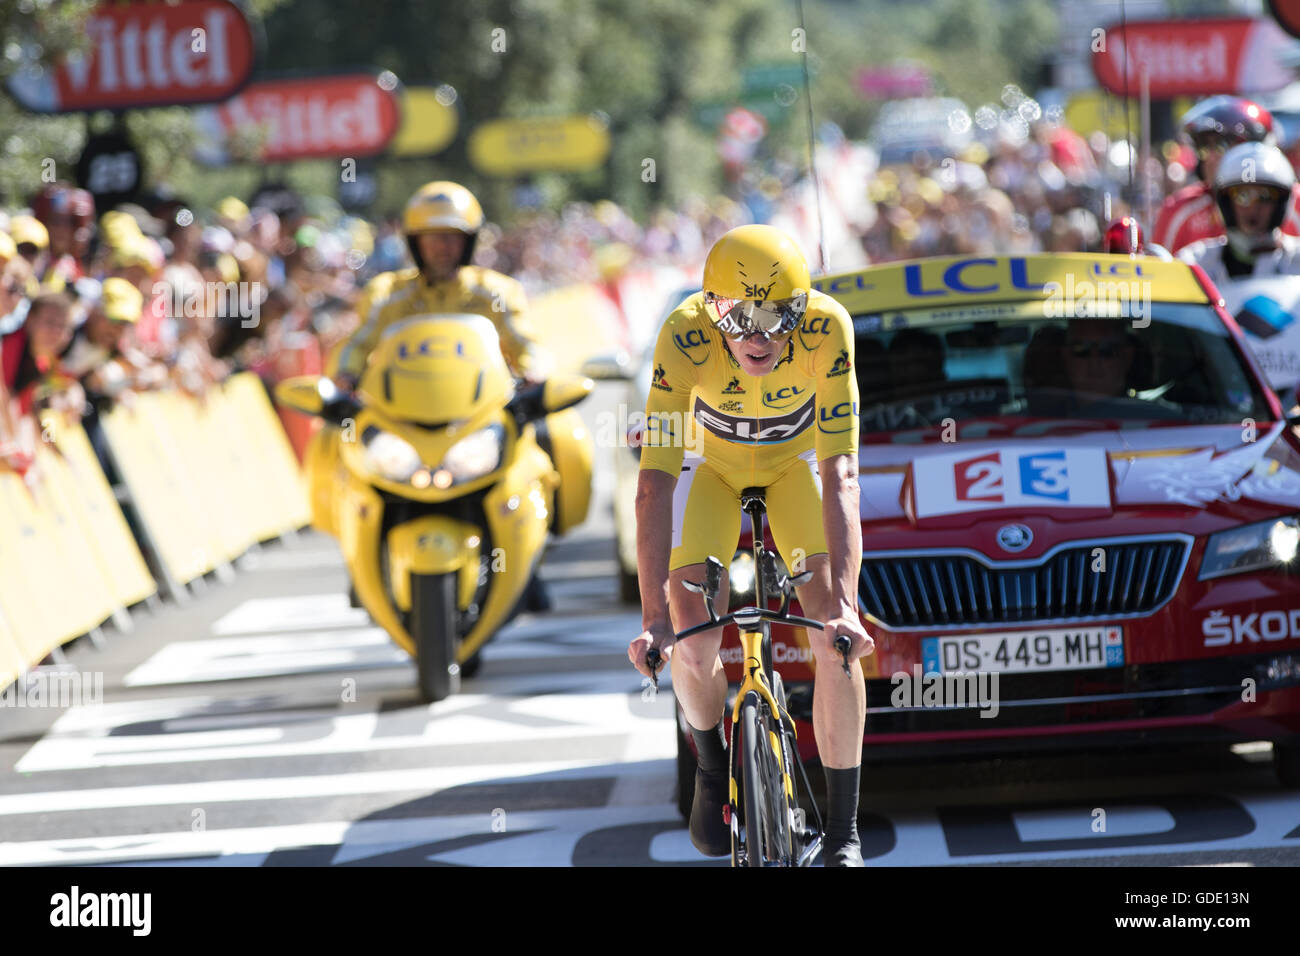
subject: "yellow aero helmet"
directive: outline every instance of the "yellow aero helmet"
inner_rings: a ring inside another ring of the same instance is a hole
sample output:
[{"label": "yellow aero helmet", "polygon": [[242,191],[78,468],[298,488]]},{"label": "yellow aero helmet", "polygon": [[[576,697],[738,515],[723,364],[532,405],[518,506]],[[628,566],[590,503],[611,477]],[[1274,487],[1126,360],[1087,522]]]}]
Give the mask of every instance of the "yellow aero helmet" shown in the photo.
[{"label": "yellow aero helmet", "polygon": [[806,310],[811,278],[806,259],[792,238],[777,228],[765,225],[745,225],[728,231],[715,243],[706,260],[703,278],[703,289],[712,319],[724,335],[735,337],[751,334],[779,335],[794,328]]},{"label": "yellow aero helmet", "polygon": [[407,235],[437,229],[451,228],[472,234],[481,229],[484,219],[482,209],[473,194],[463,186],[450,181],[435,181],[425,185],[416,192],[406,206],[403,221],[403,228]]}]

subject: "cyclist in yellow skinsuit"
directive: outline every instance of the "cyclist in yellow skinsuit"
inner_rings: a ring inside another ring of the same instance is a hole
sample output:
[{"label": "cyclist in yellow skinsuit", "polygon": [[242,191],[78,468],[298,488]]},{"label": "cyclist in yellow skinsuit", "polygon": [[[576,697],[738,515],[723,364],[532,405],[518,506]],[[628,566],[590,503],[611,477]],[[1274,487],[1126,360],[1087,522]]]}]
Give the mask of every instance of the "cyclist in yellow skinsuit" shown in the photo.
[{"label": "cyclist in yellow skinsuit", "polygon": [[[726,855],[731,843],[721,813],[727,794],[727,759],[720,732],[727,686],[719,655],[722,629],[704,632],[673,648],[673,633],[707,620],[701,601],[683,587],[684,580],[699,580],[709,554],[728,559],[736,547],[740,525],[739,494],[745,486],[765,486],[770,527],[778,550],[814,575],[797,593],[805,614],[826,623],[825,631],[808,635],[817,665],[814,690],[814,727],[828,783],[827,841],[823,856],[828,865],[862,865],[855,823],[866,691],[860,668],[846,679],[832,645],[837,634],[852,639],[851,661],[874,650],[856,612],[861,549],[857,472],[858,402],[851,319],[834,299],[813,290],[804,256],[788,236],[769,226],[742,226],[727,233],[712,248],[705,266],[703,291],[687,299],[667,319],[656,344],[637,494],[638,556],[644,631],[629,645],[629,658],[646,675],[645,655],[651,646],[671,651],[674,689],[693,732],[700,758],[689,830],[696,848],[707,855]],[[726,575],[718,605],[727,606]]]}]

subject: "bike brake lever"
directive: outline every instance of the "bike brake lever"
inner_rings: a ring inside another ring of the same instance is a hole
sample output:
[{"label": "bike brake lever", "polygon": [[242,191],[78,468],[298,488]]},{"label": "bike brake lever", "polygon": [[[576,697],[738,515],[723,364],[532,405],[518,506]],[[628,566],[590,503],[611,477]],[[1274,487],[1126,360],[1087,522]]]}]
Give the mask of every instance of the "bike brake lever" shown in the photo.
[{"label": "bike brake lever", "polygon": [[710,599],[715,598],[720,588],[722,574],[725,569],[721,561],[710,554],[706,562],[705,586]]},{"label": "bike brake lever", "polygon": [[843,669],[846,676],[852,676],[849,660],[848,656],[852,647],[852,642],[848,637],[841,635],[835,639],[834,644],[835,649],[840,653],[843,658]]},{"label": "bike brake lever", "polygon": [[651,672],[651,679],[655,688],[658,689],[658,680],[657,671],[661,665],[662,659],[659,651],[655,648],[652,648],[647,651],[646,658],[646,663]]}]

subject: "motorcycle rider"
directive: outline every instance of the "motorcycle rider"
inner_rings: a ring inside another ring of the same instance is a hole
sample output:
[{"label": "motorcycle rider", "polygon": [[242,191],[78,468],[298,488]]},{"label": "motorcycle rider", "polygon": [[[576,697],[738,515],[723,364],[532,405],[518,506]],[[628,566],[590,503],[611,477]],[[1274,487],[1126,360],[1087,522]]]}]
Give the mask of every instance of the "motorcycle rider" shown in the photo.
[{"label": "motorcycle rider", "polygon": [[1182,260],[1201,266],[1216,285],[1222,288],[1235,279],[1300,273],[1300,239],[1282,232],[1282,227],[1296,182],[1294,170],[1282,152],[1274,146],[1253,142],[1239,145],[1225,153],[1218,167],[1214,185],[1214,199],[1227,227],[1226,235],[1198,241],[1184,248],[1178,255]]},{"label": "motorcycle rider", "polygon": [[[1161,206],[1151,240],[1175,254],[1193,242],[1224,236],[1224,224],[1217,211],[1213,193],[1217,170],[1226,151],[1247,142],[1273,144],[1276,136],[1274,120],[1270,112],[1253,101],[1233,96],[1221,95],[1208,98],[1190,109],[1183,118],[1183,130],[1196,151],[1198,180],[1168,197]],[[1291,235],[1300,235],[1300,193],[1294,193],[1286,213],[1284,231]]]},{"label": "motorcycle rider", "polygon": [[422,186],[409,201],[403,214],[403,229],[415,266],[374,277],[363,290],[357,309],[362,321],[356,332],[344,343],[338,354],[334,384],[351,391],[359,380],[367,358],[387,327],[412,315],[436,313],[475,313],[489,318],[497,329],[504,358],[513,375],[530,384],[544,379],[543,360],[525,316],[527,305],[523,286],[514,279],[470,262],[485,217],[477,200],[467,188],[453,182],[435,181]]},{"label": "motorcycle rider", "polygon": [[[547,363],[526,318],[527,303],[523,286],[516,280],[493,270],[469,264],[485,218],[479,202],[467,188],[450,181],[433,181],[422,186],[407,203],[403,216],[403,229],[414,266],[374,277],[364,288],[356,308],[362,324],[338,349],[331,378],[339,389],[354,391],[370,354],[386,330],[410,316],[439,313],[472,313],[487,317],[496,328],[503,356],[512,374],[526,385],[544,381]],[[547,610],[551,604],[540,578],[535,576],[524,601],[527,610]]]}]

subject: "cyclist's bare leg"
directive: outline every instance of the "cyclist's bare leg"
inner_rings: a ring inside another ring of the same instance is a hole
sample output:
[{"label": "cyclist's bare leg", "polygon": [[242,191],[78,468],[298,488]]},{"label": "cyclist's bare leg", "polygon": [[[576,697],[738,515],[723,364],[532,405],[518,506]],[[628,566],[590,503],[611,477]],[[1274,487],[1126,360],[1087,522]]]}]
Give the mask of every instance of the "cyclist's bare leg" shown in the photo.
[{"label": "cyclist's bare leg", "polygon": [[[698,730],[707,730],[717,725],[722,718],[725,707],[727,684],[719,654],[724,629],[716,628],[697,634],[675,644],[671,656],[671,674],[674,693],[690,725]],[[701,594],[686,590],[683,581],[703,582],[706,568],[702,563],[671,571],[669,577],[669,604],[674,630],[678,632],[708,621]],[[725,614],[729,596],[728,576],[725,570],[714,607],[719,615]]]},{"label": "cyclist's bare leg", "polygon": [[[805,630],[816,664],[814,684],[813,721],[818,750],[823,766],[838,769],[860,766],[866,711],[865,684],[860,666],[851,666],[851,677],[844,675],[842,658],[822,631]],[[829,555],[819,554],[805,558],[803,569],[813,573],[812,579],[797,591],[804,616],[824,622],[837,614],[832,605]]]}]

